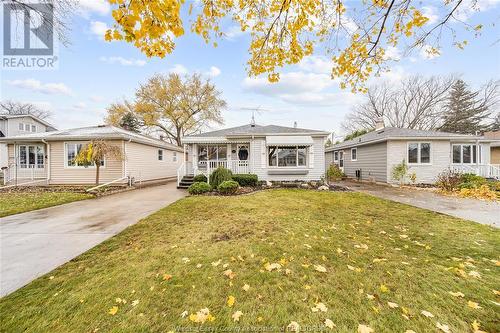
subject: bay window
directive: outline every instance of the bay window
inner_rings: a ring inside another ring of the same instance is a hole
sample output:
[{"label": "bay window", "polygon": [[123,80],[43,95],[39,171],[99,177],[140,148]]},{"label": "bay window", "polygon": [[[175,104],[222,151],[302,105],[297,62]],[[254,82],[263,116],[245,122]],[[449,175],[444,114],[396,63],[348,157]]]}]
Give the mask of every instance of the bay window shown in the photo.
[{"label": "bay window", "polygon": [[478,158],[480,161],[480,155],[481,151],[477,149],[477,146],[473,144],[452,144],[452,160],[454,164],[473,164],[478,162]]},{"label": "bay window", "polygon": [[307,164],[307,146],[268,146],[268,165],[272,167],[305,167]]},{"label": "bay window", "polygon": [[431,143],[409,143],[407,147],[407,154],[408,164],[431,164]]}]

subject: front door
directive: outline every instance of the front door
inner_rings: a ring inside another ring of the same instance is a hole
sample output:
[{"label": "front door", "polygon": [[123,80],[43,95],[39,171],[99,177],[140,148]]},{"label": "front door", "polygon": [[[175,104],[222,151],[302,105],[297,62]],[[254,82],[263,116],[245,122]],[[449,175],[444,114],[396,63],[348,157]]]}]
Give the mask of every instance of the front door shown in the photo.
[{"label": "front door", "polygon": [[343,151],[339,151],[339,167],[342,172],[344,172],[344,153]]}]

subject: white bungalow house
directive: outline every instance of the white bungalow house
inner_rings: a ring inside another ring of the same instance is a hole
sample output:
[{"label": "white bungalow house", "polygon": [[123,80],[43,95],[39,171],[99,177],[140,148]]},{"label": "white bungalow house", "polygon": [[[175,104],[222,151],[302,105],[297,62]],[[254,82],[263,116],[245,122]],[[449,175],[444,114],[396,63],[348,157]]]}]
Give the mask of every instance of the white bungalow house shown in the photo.
[{"label": "white bungalow house", "polygon": [[409,172],[416,174],[416,183],[423,183],[432,184],[436,182],[438,174],[445,170],[450,169],[462,173],[473,173],[488,178],[500,179],[500,165],[490,163],[490,145],[500,140],[490,139],[480,136],[441,132],[389,127],[384,127],[383,122],[379,122],[375,130],[366,134],[345,142],[339,143],[327,148],[325,161],[327,165],[334,164],[338,165],[348,177],[371,181],[387,183],[396,183],[391,174],[394,166],[404,161],[409,168]]},{"label": "white bungalow house", "polygon": [[188,185],[189,181],[183,183],[181,179],[187,180],[191,179],[193,175],[202,174],[208,175],[215,169],[220,166],[230,169],[233,173],[242,174],[256,174],[260,180],[269,181],[316,181],[321,179],[325,172],[325,160],[324,143],[329,133],[322,131],[272,125],[263,126],[254,124],[247,125],[187,136],[182,139],[185,154],[184,163],[178,170],[178,182],[182,185]]}]

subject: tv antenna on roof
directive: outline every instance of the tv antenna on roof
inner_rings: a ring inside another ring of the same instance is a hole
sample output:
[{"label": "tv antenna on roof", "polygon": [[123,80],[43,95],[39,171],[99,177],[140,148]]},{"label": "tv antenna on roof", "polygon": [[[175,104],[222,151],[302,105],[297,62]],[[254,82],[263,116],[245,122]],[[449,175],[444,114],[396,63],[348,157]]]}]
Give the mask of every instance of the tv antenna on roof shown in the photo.
[{"label": "tv antenna on roof", "polygon": [[261,108],[260,104],[258,107],[243,107],[239,109],[243,110],[247,110],[252,111],[251,126],[255,126],[255,113],[260,114],[261,114],[262,111],[272,111],[270,110]]}]

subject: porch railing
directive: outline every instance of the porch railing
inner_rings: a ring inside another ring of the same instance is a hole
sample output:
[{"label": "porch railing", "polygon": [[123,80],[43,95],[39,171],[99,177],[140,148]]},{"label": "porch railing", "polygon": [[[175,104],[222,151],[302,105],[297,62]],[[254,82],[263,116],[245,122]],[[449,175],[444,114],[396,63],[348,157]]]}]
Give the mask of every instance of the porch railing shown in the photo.
[{"label": "porch railing", "polygon": [[484,164],[475,164],[467,165],[461,164],[459,165],[452,165],[451,168],[454,172],[463,173],[471,173],[483,177],[488,178],[492,178],[500,180],[500,165]]},{"label": "porch railing", "polygon": [[17,179],[20,180],[26,180],[47,179],[47,170],[45,166],[41,167],[34,165],[20,165],[10,164],[7,168],[3,170],[4,181],[4,185],[14,181]]}]

